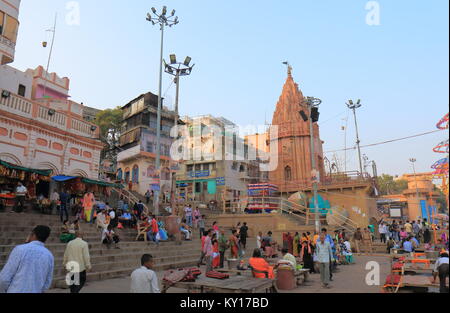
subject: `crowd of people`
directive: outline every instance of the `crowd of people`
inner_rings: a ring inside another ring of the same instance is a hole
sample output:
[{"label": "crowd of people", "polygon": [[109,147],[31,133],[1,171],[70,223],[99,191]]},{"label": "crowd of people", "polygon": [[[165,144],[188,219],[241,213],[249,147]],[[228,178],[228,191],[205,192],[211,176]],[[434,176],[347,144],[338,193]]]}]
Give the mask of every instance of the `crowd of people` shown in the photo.
[{"label": "crowd of people", "polygon": [[390,253],[392,249],[402,250],[407,253],[413,252],[423,243],[425,247],[425,250],[440,250],[444,249],[448,250],[449,242],[446,232],[443,232],[440,238],[436,238],[437,242],[433,244],[432,232],[434,228],[438,229],[439,225],[430,224],[426,218],[422,220],[401,222],[393,221],[389,223],[385,221],[381,221],[379,225],[380,241],[387,245],[387,253]]}]

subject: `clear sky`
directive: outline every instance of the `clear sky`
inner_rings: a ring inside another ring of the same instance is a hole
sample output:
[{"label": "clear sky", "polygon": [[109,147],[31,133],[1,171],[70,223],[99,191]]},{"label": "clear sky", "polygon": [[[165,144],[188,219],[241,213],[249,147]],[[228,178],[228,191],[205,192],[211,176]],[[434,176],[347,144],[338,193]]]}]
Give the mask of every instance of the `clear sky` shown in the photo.
[{"label": "clear sky", "polygon": [[[225,1],[187,0],[148,1],[142,0],[79,0],[80,25],[67,25],[67,0],[22,0],[16,60],[12,65],[23,70],[46,64],[48,50],[41,47],[41,41],[50,39],[50,33],[45,31],[52,26],[55,12],[59,14],[54,54],[50,70],[71,79],[71,95],[73,100],[102,109],[123,105],[140,94],[149,91],[157,93],[160,29],[144,20],[153,5],[159,10],[165,4],[170,11],[175,7],[181,23],[166,32],[165,55],[175,52],[181,58],[189,54],[196,64],[193,75],[182,80],[180,105],[181,115],[211,114],[225,117],[240,125],[260,125],[271,119],[286,77],[286,69],[282,62],[288,60],[293,67],[293,76],[306,96],[321,97],[321,137],[325,142],[324,151],[344,148],[344,132],[340,129],[348,113],[345,103],[348,99],[362,99],[363,107],[357,111],[362,145],[433,131],[438,120],[448,112],[449,96],[449,67],[448,0],[419,1],[411,0],[380,0],[380,26],[369,26],[366,22],[368,0],[229,0]],[[379,172],[397,175],[412,171],[408,159],[415,156],[417,171],[431,171],[430,165],[444,156],[432,152],[433,146],[449,137],[447,131],[410,140],[363,149],[368,158],[377,162]],[[175,90],[170,77],[165,76],[163,89],[169,99],[174,99]],[[357,169],[357,151],[348,151],[347,156],[347,169]],[[356,140],[351,114],[347,134],[349,148]],[[337,157],[344,161],[344,153],[339,153]]]}]

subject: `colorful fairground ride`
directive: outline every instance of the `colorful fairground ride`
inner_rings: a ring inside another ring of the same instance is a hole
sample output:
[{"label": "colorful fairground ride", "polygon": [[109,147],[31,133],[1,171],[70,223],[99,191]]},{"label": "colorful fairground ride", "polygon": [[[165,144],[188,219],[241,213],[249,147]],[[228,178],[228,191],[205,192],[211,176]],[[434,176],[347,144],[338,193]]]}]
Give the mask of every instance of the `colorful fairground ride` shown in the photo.
[{"label": "colorful fairground ride", "polygon": [[[447,199],[447,205],[448,207],[449,187],[449,156],[441,159],[435,162],[431,167],[434,171],[432,174],[433,175],[433,179],[442,181],[440,188],[445,195]],[[449,153],[449,140],[447,139],[434,147],[433,151],[437,153]],[[449,129],[449,115],[448,113],[437,123],[436,127],[441,130],[445,130]]]}]

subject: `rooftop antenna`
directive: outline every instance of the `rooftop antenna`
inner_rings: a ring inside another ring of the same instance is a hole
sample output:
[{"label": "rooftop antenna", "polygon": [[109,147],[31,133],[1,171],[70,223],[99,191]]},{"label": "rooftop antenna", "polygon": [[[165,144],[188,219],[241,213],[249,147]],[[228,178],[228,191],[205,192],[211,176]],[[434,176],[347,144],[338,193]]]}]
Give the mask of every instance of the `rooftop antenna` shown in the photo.
[{"label": "rooftop antenna", "polygon": [[[44,85],[43,98],[46,98],[47,81],[47,77],[49,73],[49,69],[52,53],[54,44],[56,29],[57,17],[57,13],[55,13],[55,17],[54,24],[53,28],[47,30],[48,32],[52,32],[52,40],[47,63],[46,72],[44,79]],[[44,49],[47,45],[47,44],[45,41],[43,44]]]}]

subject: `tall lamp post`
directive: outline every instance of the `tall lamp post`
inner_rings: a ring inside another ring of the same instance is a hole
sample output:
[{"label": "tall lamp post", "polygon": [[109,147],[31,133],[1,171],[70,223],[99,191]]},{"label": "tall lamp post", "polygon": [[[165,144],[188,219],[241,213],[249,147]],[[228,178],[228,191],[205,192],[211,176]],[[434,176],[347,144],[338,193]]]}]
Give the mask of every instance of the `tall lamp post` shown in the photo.
[{"label": "tall lamp post", "polygon": [[304,103],[308,106],[309,113],[308,117],[302,110],[300,113],[305,122],[309,120],[310,134],[310,145],[311,159],[312,171],[311,175],[313,179],[313,191],[315,214],[315,228],[317,233],[319,233],[321,225],[320,226],[318,198],[317,200],[318,192],[319,172],[317,169],[315,157],[314,138],[314,133],[313,124],[319,121],[319,113],[318,108],[322,101],[322,100],[312,97],[308,97],[304,99]]},{"label": "tall lamp post", "polygon": [[363,171],[362,158],[361,154],[360,143],[358,127],[356,113],[356,109],[360,108],[362,106],[361,101],[362,100],[358,100],[357,103],[354,103],[353,100],[349,100],[348,103],[346,103],[349,109],[353,110],[355,124],[357,141],[358,154],[360,170],[360,174],[362,175],[364,174]]},{"label": "tall lamp post", "polygon": [[[174,126],[177,132],[177,139],[178,137],[178,130],[179,108],[179,97],[180,77],[189,76],[192,72],[194,65],[190,65],[192,58],[188,56],[185,58],[184,62],[177,62],[176,54],[170,54],[170,64],[167,64],[165,60],[164,61],[165,72],[175,77],[174,81],[176,84],[176,92],[175,111]],[[176,186],[175,175],[173,175],[172,180],[172,187],[171,185],[172,190],[171,195],[172,193],[172,203],[175,204],[175,196]]]},{"label": "tall lamp post", "polygon": [[[157,135],[156,156],[155,165],[160,177],[161,169],[161,122],[162,100],[162,87],[163,65],[163,56],[164,34],[164,30],[165,26],[171,27],[179,23],[178,18],[179,17],[175,17],[175,11],[174,9],[168,17],[167,13],[167,7],[164,5],[161,14],[158,14],[156,9],[153,6],[151,10],[153,14],[147,12],[147,16],[146,20],[152,23],[152,25],[160,24],[161,35],[160,58],[159,86],[158,93],[157,125]],[[159,190],[155,191],[154,203],[155,211],[155,215],[159,215]]]},{"label": "tall lamp post", "polygon": [[415,164],[417,160],[414,158],[410,158],[409,161],[411,162],[413,169],[414,176],[416,188],[416,194],[418,209],[420,213],[420,198],[418,186],[417,177],[415,168]]}]

